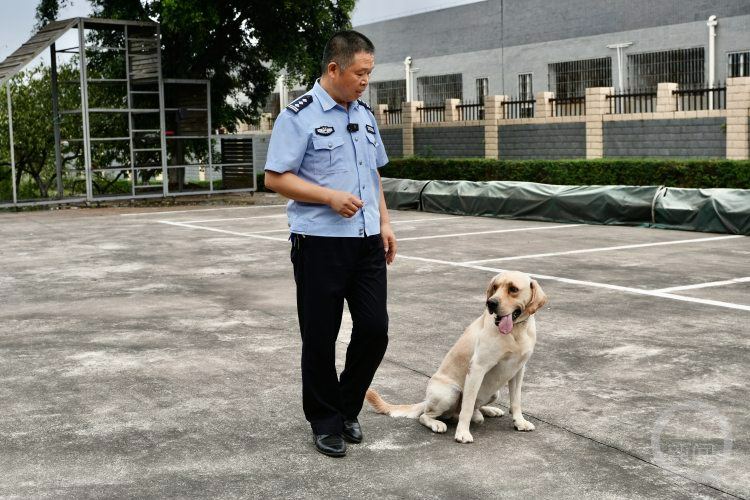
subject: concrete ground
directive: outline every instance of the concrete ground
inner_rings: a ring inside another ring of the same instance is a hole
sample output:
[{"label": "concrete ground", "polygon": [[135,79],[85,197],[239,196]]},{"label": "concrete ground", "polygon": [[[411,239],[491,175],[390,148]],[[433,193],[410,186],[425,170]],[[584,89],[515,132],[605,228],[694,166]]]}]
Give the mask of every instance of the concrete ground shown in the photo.
[{"label": "concrete ground", "polygon": [[[523,397],[525,417],[537,426],[533,433],[516,432],[508,415],[472,426],[475,443],[464,446],[453,441],[454,423],[445,434],[435,435],[416,421],[377,415],[366,405],[360,416],[366,440],[339,460],[317,454],[302,413],[299,366],[300,346],[284,210],[279,205],[223,208],[122,208],[0,213],[0,498],[347,498],[408,499],[427,498],[750,498],[749,408],[750,241],[747,237],[624,227],[573,225],[451,216],[416,212],[392,212],[400,253],[389,272],[390,347],[373,384],[387,400],[398,403],[420,402],[428,379],[462,330],[482,312],[486,283],[500,269],[517,269],[534,275],[550,299],[537,316],[539,342],[527,368]],[[345,319],[339,340],[339,358],[343,360],[351,322]]]}]

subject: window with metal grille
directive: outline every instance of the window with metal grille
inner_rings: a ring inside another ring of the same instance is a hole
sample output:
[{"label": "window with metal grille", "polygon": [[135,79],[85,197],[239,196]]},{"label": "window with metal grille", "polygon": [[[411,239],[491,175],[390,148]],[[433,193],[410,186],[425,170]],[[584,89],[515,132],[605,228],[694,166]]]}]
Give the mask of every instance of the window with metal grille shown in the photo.
[{"label": "window with metal grille", "polygon": [[484,97],[488,95],[489,90],[488,87],[489,87],[488,78],[477,78],[476,81],[476,96],[477,102],[484,102]]},{"label": "window with metal grille", "polygon": [[448,74],[450,75],[427,76],[417,78],[417,92],[418,100],[423,102],[427,105],[439,105],[444,104],[445,100],[450,98],[463,99],[462,78],[462,74]]},{"label": "window with metal grille", "polygon": [[406,79],[398,80],[374,82],[369,82],[370,105],[374,106],[378,104],[387,104],[390,109],[400,109],[403,103],[406,99]]},{"label": "window with metal grille", "polygon": [[740,52],[728,54],[729,61],[728,76],[729,78],[738,77],[746,77],[750,76],[750,50],[745,52]]},{"label": "window with metal grille", "polygon": [[585,96],[585,89],[597,87],[612,87],[612,68],[611,57],[548,64],[549,73],[548,77],[550,90],[555,93],[556,98],[581,97]]},{"label": "window with metal grille", "polygon": [[705,85],[705,60],[703,47],[636,54],[628,54],[628,86],[639,91],[655,91],[660,83],[666,82],[679,84],[681,89],[699,88]]},{"label": "window with metal grille", "polygon": [[280,93],[274,92],[269,95],[263,109],[263,113],[271,113],[275,118],[280,112]]},{"label": "window with metal grille", "polygon": [[533,90],[532,73],[527,73],[523,74],[518,74],[518,100],[530,100],[534,99]]}]

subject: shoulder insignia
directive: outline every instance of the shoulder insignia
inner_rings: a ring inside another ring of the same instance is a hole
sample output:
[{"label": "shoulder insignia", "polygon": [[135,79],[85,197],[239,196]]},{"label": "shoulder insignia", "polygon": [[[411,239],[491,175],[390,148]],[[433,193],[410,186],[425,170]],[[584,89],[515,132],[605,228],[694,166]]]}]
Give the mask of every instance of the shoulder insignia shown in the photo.
[{"label": "shoulder insignia", "polygon": [[299,113],[299,111],[303,109],[313,102],[313,98],[312,95],[303,95],[292,102],[286,106],[286,110],[287,109],[295,113]]},{"label": "shoulder insignia", "polygon": [[370,106],[365,102],[360,99],[357,99],[358,103],[363,106],[371,112],[372,112],[372,110]]},{"label": "shoulder insignia", "polygon": [[332,134],[335,130],[334,127],[330,126],[322,126],[315,129],[315,133],[318,135],[324,136],[328,136]]},{"label": "shoulder insignia", "polygon": [[366,127],[367,132],[371,134],[375,134],[375,130],[374,127],[368,124]]}]

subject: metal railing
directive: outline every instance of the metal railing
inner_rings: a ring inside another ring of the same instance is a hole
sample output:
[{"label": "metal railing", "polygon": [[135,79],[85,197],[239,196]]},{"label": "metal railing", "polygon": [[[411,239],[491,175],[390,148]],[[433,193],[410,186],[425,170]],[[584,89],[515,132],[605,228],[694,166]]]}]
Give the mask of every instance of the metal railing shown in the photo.
[{"label": "metal railing", "polygon": [[712,88],[680,89],[671,91],[676,100],[676,110],[681,111],[706,110],[715,109],[726,109],[726,86],[720,86]]},{"label": "metal railing", "polygon": [[617,92],[607,96],[610,106],[610,114],[645,113],[655,112],[657,96],[657,92],[639,91],[629,91]]},{"label": "metal railing", "polygon": [[535,100],[525,99],[511,99],[506,101],[502,102],[502,115],[503,119],[534,118]]},{"label": "metal railing", "polygon": [[586,111],[585,102],[585,96],[577,96],[575,97],[553,98],[549,99],[553,111],[552,116],[556,117],[565,116],[580,116],[585,115]]},{"label": "metal railing", "polygon": [[440,122],[445,121],[445,106],[443,103],[438,105],[429,105],[422,107],[418,107],[417,110],[420,116],[420,121],[424,123],[433,122]]},{"label": "metal railing", "polygon": [[384,111],[385,123],[389,125],[392,124],[402,124],[402,109],[398,109],[385,109]]},{"label": "metal railing", "polygon": [[459,121],[478,120],[483,120],[485,115],[484,104],[483,102],[464,102],[456,106]]}]

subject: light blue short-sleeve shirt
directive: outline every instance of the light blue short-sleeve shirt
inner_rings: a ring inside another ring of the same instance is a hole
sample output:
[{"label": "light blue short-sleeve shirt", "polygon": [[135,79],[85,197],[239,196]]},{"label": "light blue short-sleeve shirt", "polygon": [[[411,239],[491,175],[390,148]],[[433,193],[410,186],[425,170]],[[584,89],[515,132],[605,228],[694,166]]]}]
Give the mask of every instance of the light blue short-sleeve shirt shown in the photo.
[{"label": "light blue short-sleeve shirt", "polygon": [[318,236],[361,237],[380,234],[380,185],[377,169],[387,164],[388,160],[374,116],[366,104],[359,100],[349,103],[348,110],[340,105],[316,82],[313,89],[289,104],[275,120],[264,170],[280,173],[290,172],[309,182],[325,187],[351,193],[363,200],[364,206],[351,218],[342,217],[327,205],[293,201],[288,202],[287,211],[290,229],[293,233]]}]

